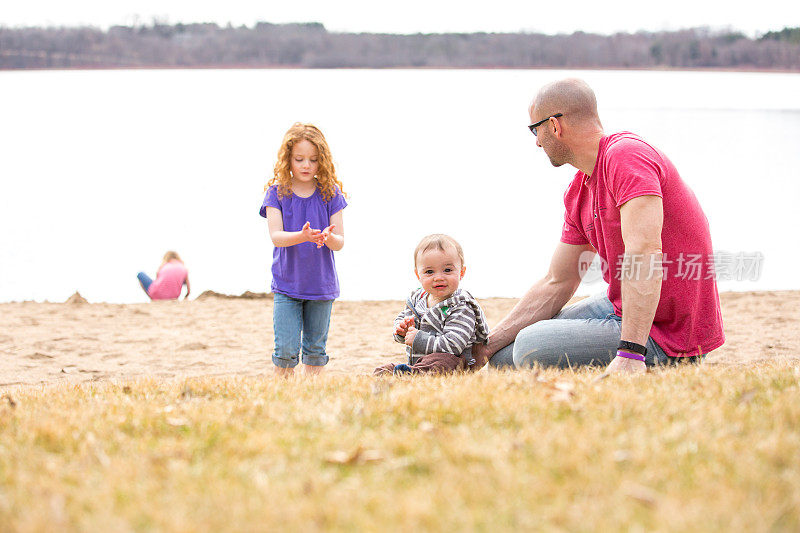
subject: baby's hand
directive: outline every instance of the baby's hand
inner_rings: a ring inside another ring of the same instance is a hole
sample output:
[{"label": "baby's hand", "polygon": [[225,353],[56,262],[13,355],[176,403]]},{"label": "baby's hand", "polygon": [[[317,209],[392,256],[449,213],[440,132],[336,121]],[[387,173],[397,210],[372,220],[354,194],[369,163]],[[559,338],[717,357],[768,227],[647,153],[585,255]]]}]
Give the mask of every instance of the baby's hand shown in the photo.
[{"label": "baby's hand", "polygon": [[405,336],[405,340],[404,344],[408,346],[412,346],[413,342],[418,330],[412,325],[410,327],[409,325],[407,332]]},{"label": "baby's hand", "polygon": [[310,228],[310,222],[307,221],[302,228],[301,232],[304,238],[308,242],[317,242],[320,234],[320,230]]},{"label": "baby's hand", "polygon": [[399,323],[396,329],[395,334],[402,337],[405,337],[409,327],[414,325],[414,317],[408,317]]}]

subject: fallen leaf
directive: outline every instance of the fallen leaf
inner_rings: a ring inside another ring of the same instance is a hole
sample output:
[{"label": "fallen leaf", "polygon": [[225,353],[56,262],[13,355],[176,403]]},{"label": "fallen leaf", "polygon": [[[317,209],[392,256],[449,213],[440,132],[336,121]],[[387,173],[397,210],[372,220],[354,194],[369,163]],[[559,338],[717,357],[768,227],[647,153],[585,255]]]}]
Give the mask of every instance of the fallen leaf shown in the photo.
[{"label": "fallen leaf", "polygon": [[373,383],[372,387],[372,391],[371,391],[373,395],[380,395],[386,393],[390,388],[394,386],[394,382],[382,379]]},{"label": "fallen leaf", "polygon": [[627,450],[616,450],[613,454],[613,458],[615,462],[624,462],[629,460],[631,456],[630,452]]},{"label": "fallen leaf", "polygon": [[345,465],[364,464],[370,462],[374,462],[383,460],[383,455],[377,450],[366,450],[359,446],[353,451],[349,453],[341,450],[335,451],[327,455],[325,459],[327,463]]},{"label": "fallen leaf", "polygon": [[110,459],[103,449],[101,445],[97,440],[95,436],[92,432],[88,432],[85,438],[87,443],[96,459],[100,465],[107,468],[111,463]]},{"label": "fallen leaf", "polygon": [[376,450],[364,450],[360,457],[360,463],[377,462],[383,460],[383,455],[380,451]]},{"label": "fallen leaf", "polygon": [[194,395],[194,394],[191,388],[187,385],[183,389],[180,395],[180,398],[185,400],[187,399],[191,399]]},{"label": "fallen leaf", "polygon": [[558,390],[549,397],[553,401],[558,401],[569,402],[573,398],[574,394],[570,391],[566,391]]},{"label": "fallen leaf", "polygon": [[327,463],[338,464],[350,464],[354,460],[355,456],[344,451],[338,450],[328,454],[325,459]]},{"label": "fallen leaf", "polygon": [[630,484],[626,487],[625,494],[629,497],[641,504],[650,507],[654,507],[657,503],[659,495],[653,490],[645,486],[636,484]]},{"label": "fallen leaf", "polygon": [[560,381],[562,382],[557,382],[554,384],[554,388],[561,391],[568,392],[572,392],[575,388],[575,387],[574,383],[570,382]]},{"label": "fallen leaf", "polygon": [[750,389],[740,393],[738,396],[738,402],[741,404],[749,404],[755,396],[755,389]]},{"label": "fallen leaf", "polygon": [[592,383],[596,383],[601,381],[609,377],[611,373],[607,372],[603,372],[603,373],[599,375],[592,380]]}]

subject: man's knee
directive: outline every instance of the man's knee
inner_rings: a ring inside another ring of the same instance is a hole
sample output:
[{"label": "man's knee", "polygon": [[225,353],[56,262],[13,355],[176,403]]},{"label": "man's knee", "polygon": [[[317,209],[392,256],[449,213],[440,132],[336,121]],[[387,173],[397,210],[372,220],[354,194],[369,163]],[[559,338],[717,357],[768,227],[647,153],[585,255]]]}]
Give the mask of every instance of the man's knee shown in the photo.
[{"label": "man's knee", "polygon": [[497,351],[489,360],[488,364],[492,367],[498,369],[514,369],[513,354],[513,343]]},{"label": "man's knee", "polygon": [[542,350],[546,348],[548,344],[547,337],[547,331],[549,327],[548,320],[544,320],[531,325],[522,330],[517,336],[513,348],[513,352],[512,356],[513,364],[516,368],[531,368],[539,356],[542,355]]},{"label": "man's knee", "polygon": [[530,368],[535,364],[551,367],[567,368],[574,365],[590,364],[595,355],[602,356],[606,351],[599,345],[595,347],[595,339],[587,340],[585,336],[591,337],[591,332],[583,331],[580,327],[576,327],[576,320],[552,319],[538,322],[522,330],[518,335],[514,344],[513,355],[513,363],[516,368]]}]

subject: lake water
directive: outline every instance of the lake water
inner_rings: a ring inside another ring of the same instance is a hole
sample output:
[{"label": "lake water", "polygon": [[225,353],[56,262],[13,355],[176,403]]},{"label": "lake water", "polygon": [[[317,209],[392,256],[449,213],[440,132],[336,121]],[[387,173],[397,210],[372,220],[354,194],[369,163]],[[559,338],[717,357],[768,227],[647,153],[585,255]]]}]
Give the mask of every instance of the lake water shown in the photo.
[{"label": "lake water", "polygon": [[[478,297],[518,296],[544,273],[561,230],[562,195],[574,172],[571,167],[553,168],[528,131],[527,105],[541,84],[566,76],[582,76],[596,91],[605,131],[631,130],[666,152],[698,196],[710,221],[715,250],[763,254],[759,279],[721,281],[720,290],[800,289],[797,216],[800,186],[800,74],[693,72],[508,70],[129,70],[0,72],[0,228],[0,300],[63,300],[78,289],[89,301],[146,302],[134,275],[141,269],[153,275],[165,250],[176,249],[187,262],[195,295],[207,289],[230,293],[269,290],[272,247],[259,208],[283,133],[295,121],[314,122],[325,132],[351,205],[344,211],[346,246],[336,257],[344,299],[400,299],[415,286],[411,253],[419,238],[431,232],[450,233],[463,244],[468,270],[463,285]],[[602,282],[582,285],[581,295],[603,290]]]}]

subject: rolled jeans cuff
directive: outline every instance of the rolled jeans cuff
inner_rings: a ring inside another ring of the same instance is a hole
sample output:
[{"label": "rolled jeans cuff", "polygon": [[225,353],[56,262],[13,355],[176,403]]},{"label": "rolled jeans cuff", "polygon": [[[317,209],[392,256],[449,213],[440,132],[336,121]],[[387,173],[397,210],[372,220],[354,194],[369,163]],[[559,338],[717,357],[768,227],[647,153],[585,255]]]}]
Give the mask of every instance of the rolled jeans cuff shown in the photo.
[{"label": "rolled jeans cuff", "polygon": [[326,354],[318,355],[314,355],[302,354],[302,360],[303,364],[310,366],[325,366],[329,362],[329,358]]},{"label": "rolled jeans cuff", "polygon": [[273,353],[272,357],[272,361],[275,366],[282,368],[293,368],[298,365],[299,359],[297,355],[287,357],[283,357],[276,355],[278,354]]}]

